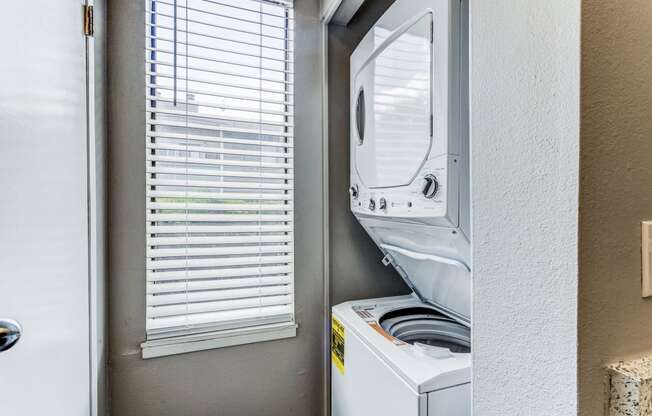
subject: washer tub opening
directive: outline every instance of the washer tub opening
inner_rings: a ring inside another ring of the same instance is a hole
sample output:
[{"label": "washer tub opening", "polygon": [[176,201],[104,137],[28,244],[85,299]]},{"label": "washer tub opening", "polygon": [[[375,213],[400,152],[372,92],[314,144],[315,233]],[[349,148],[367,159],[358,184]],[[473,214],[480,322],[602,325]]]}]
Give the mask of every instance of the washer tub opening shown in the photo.
[{"label": "washer tub opening", "polygon": [[379,322],[382,328],[390,335],[404,342],[411,344],[418,343],[450,349],[454,353],[470,353],[471,349],[469,328],[429,308],[406,308],[391,311],[382,316]]}]

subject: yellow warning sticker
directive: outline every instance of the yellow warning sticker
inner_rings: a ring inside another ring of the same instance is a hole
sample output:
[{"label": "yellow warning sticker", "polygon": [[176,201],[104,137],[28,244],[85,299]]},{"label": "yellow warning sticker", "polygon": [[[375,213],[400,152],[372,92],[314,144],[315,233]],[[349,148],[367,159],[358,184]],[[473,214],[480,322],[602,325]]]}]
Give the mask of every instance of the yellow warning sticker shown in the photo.
[{"label": "yellow warning sticker", "polygon": [[333,316],[332,319],[331,353],[332,357],[332,361],[340,373],[340,374],[344,375],[345,367],[345,330],[342,324]]}]

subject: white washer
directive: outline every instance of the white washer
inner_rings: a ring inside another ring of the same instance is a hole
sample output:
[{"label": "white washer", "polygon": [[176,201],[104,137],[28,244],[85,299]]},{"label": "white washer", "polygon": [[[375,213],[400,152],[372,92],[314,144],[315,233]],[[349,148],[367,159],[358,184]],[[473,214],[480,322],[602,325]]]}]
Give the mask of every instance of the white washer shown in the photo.
[{"label": "white washer", "polygon": [[351,56],[351,210],[385,256],[383,262],[394,267],[413,291],[413,296],[347,302],[333,307],[332,364],[332,415],[337,416],[470,416],[470,308],[471,286],[469,228],[468,64],[467,10],[465,0],[397,0],[366,35]]},{"label": "white washer", "polygon": [[332,378],[332,416],[441,416],[470,415],[470,347],[469,328],[439,313],[435,309],[413,297],[409,296],[366,300],[343,303],[333,308],[333,324],[343,328],[334,328],[333,336],[340,347],[334,347]]}]

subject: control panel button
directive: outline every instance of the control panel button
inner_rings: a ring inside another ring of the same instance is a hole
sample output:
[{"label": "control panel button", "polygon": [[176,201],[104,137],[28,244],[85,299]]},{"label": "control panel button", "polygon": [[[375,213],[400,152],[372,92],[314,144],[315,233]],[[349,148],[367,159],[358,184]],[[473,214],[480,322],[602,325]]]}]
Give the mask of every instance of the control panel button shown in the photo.
[{"label": "control panel button", "polygon": [[353,184],[349,189],[349,192],[351,196],[354,200],[358,198],[359,194],[359,189],[357,184]]},{"label": "control panel button", "polygon": [[379,201],[379,209],[385,211],[387,210],[387,202],[385,198],[381,198]]},{"label": "control panel button", "polygon": [[368,207],[370,211],[375,211],[376,205],[376,204],[374,199],[370,199]]},{"label": "control panel button", "polygon": [[424,177],[424,181],[422,191],[423,196],[429,199],[434,198],[437,193],[439,189],[439,184],[437,179],[433,174],[429,174]]}]

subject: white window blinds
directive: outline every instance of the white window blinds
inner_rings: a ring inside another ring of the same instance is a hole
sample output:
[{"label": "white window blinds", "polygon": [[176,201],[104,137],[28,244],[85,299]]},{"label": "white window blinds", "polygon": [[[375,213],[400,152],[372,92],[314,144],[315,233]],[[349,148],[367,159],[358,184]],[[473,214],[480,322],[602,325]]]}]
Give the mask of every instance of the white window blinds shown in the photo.
[{"label": "white window blinds", "polygon": [[146,109],[147,259],[146,330],[150,339],[294,321],[293,274],[293,13],[291,1],[235,0],[147,0],[146,27]]}]

